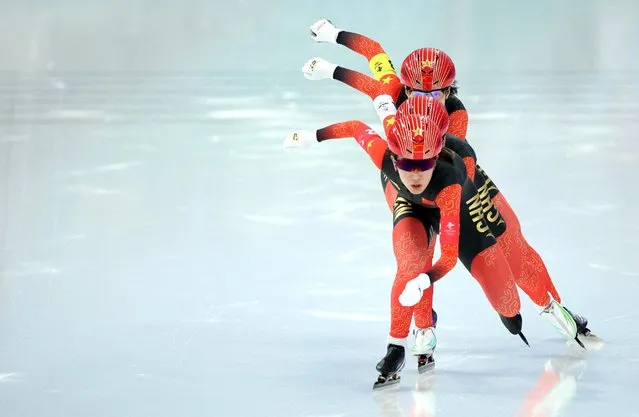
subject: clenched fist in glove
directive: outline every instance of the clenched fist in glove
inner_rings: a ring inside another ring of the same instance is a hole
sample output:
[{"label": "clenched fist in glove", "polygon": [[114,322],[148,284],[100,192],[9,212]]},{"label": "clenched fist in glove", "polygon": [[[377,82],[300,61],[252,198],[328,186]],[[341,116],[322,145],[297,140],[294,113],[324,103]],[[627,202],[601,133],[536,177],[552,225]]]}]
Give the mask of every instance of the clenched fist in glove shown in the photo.
[{"label": "clenched fist in glove", "polygon": [[403,291],[399,297],[399,301],[401,305],[407,307],[411,307],[417,304],[421,299],[424,291],[429,288],[431,284],[430,279],[427,275],[421,273],[418,277],[411,280],[407,283]]},{"label": "clenched fist in glove", "polygon": [[307,79],[311,80],[332,79],[337,65],[329,62],[322,58],[316,57],[308,60],[302,67],[302,71]]},{"label": "clenched fist in glove", "polygon": [[309,28],[311,33],[311,37],[314,41],[319,42],[323,42],[336,44],[336,40],[338,35],[341,30],[334,26],[329,20],[325,19],[321,19],[313,23]]},{"label": "clenched fist in glove", "polygon": [[317,143],[316,132],[314,131],[296,131],[289,134],[285,137],[283,144],[283,149],[307,148],[311,147],[313,144]]}]

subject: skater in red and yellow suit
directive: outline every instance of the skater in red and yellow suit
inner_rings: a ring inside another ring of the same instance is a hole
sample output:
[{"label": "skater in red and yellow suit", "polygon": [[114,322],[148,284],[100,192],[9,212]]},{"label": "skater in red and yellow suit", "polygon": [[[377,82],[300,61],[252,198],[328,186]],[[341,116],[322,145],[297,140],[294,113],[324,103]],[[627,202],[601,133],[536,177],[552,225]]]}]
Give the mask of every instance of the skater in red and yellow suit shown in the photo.
[{"label": "skater in red and yellow suit", "polygon": [[[461,157],[444,146],[444,136],[449,123],[445,107],[435,99],[418,96],[407,100],[395,117],[395,110],[391,103],[383,119],[388,142],[367,125],[359,121],[351,121],[334,124],[314,131],[298,131],[286,137],[284,147],[303,147],[327,140],[354,137],[359,145],[365,150],[381,173],[382,183],[392,201],[393,221],[393,247],[397,263],[397,271],[391,293],[391,326],[388,339],[387,354],[377,366],[380,376],[379,384],[397,380],[404,363],[406,341],[413,315],[417,329],[412,354],[417,356],[419,366],[430,366],[433,362],[432,355],[436,346],[432,308],[433,282],[440,279],[454,267],[458,257],[465,263],[472,265],[473,275],[482,287],[493,308],[499,313],[513,334],[521,334],[520,300],[513,280],[499,271],[508,266],[504,258],[500,263],[498,243],[490,230],[476,227],[485,223],[483,212],[475,209],[472,202],[478,199],[477,189],[468,177],[467,168]],[[439,233],[441,257],[433,266],[434,236]]]},{"label": "skater in red and yellow suit", "polygon": [[[524,238],[518,218],[510,205],[492,180],[476,162],[475,152],[465,140],[468,124],[468,114],[462,102],[456,95],[455,77],[456,70],[452,59],[443,51],[433,48],[420,48],[408,55],[401,65],[401,78],[397,76],[391,60],[378,42],[359,34],[338,29],[329,21],[322,19],[310,26],[312,37],[316,41],[340,44],[366,57],[375,80],[361,73],[329,63],[317,58],[308,61],[303,70],[308,73],[309,63],[313,60],[333,71],[329,78],[338,80],[374,98],[381,87],[395,106],[400,106],[409,96],[422,95],[433,97],[445,104],[450,120],[446,146],[462,156],[468,168],[469,174],[479,192],[480,199],[485,211],[495,206],[504,222],[488,222],[500,245],[516,283],[541,310],[547,318],[568,338],[591,335],[585,318],[572,313],[560,304],[561,298],[552,281],[545,265],[539,254]],[[370,86],[374,80],[378,86]]]}]

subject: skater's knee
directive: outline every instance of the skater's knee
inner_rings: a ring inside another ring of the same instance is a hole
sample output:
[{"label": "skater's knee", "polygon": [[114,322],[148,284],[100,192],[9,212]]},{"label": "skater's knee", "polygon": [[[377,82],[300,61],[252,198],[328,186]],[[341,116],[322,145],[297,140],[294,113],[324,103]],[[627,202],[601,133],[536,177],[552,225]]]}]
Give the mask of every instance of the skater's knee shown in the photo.
[{"label": "skater's knee", "polygon": [[409,258],[398,259],[396,276],[401,279],[410,280],[416,278],[419,274],[423,273],[432,262],[429,258],[428,254],[424,253],[426,251],[421,250],[422,253],[416,253]]},{"label": "skater's knee", "polygon": [[433,251],[429,249],[429,243],[422,225],[422,234],[405,234],[394,239],[394,248],[397,265],[396,282],[403,285],[425,271],[432,262]]}]

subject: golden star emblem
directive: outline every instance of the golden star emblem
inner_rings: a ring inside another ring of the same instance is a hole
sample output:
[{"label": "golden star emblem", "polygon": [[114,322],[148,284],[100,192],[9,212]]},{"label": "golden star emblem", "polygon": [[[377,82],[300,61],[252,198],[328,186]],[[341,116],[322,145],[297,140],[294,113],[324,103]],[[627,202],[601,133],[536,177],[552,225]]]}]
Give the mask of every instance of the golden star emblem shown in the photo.
[{"label": "golden star emblem", "polygon": [[423,129],[420,127],[418,127],[412,130],[413,134],[414,137],[419,136],[421,136],[423,133]]},{"label": "golden star emblem", "polygon": [[389,75],[384,77],[380,80],[384,83],[382,84],[388,84],[392,81],[392,77]]},{"label": "golden star emblem", "polygon": [[386,120],[386,125],[389,126],[393,125],[395,122],[395,117],[394,116],[390,117],[390,118]]},{"label": "golden star emblem", "polygon": [[426,59],[422,61],[422,68],[432,68],[433,66],[433,61]]}]

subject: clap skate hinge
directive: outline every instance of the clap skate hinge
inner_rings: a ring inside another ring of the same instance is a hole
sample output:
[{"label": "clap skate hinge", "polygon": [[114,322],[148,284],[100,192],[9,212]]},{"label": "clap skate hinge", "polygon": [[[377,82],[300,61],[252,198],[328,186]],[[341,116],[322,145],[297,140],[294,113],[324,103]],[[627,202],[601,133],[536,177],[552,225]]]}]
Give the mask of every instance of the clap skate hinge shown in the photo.
[{"label": "clap skate hinge", "polygon": [[550,304],[540,312],[540,315],[546,314],[548,319],[556,329],[567,337],[574,340],[578,344],[585,349],[584,345],[578,338],[579,335],[577,331],[577,324],[575,320],[569,312],[555,300],[552,300]]}]

